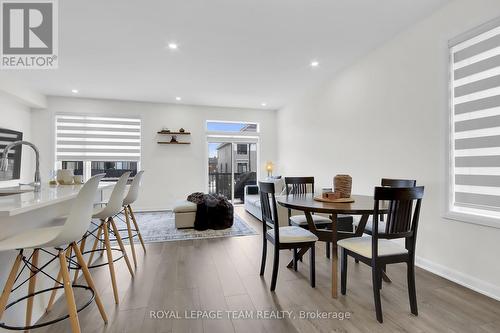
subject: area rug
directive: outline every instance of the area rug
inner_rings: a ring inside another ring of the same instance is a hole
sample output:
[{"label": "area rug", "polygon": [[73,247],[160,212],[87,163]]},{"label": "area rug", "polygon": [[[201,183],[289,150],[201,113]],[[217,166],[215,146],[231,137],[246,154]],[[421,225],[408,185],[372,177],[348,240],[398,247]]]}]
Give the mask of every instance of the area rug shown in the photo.
[{"label": "area rug", "polygon": [[[163,242],[169,241],[201,239],[255,235],[257,232],[250,226],[238,215],[234,213],[234,222],[231,228],[220,230],[210,230],[200,231],[193,229],[176,229],[175,224],[174,215],[172,211],[157,211],[155,212],[134,212],[140,230],[143,238],[146,243]],[[122,229],[124,225],[121,221],[125,219],[122,213],[114,219],[119,224],[120,234],[123,238],[128,236],[127,231]],[[123,243],[128,243],[125,239]]]}]

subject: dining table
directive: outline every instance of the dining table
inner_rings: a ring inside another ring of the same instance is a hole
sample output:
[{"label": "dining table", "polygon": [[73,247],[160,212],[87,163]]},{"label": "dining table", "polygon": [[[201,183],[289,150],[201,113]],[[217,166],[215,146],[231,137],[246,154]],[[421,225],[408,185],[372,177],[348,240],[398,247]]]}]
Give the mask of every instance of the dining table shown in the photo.
[{"label": "dining table", "polygon": [[[361,237],[369,217],[374,214],[374,200],[373,196],[365,195],[351,195],[353,202],[330,202],[320,201],[321,195],[308,193],[310,194],[295,194],[276,196],[276,202],[286,208],[303,212],[306,218],[308,229],[318,237],[319,241],[331,242],[332,246],[331,265],[332,282],[331,285],[331,294],[333,298],[337,298],[338,294],[338,265],[337,242],[339,240],[352,237]],[[339,214],[354,215],[360,215],[361,217],[357,228],[351,232],[347,232],[337,231],[337,218]],[[313,213],[318,213],[329,214],[332,221],[331,228],[327,229],[317,229],[312,217]],[[382,202],[379,208],[381,214],[387,213],[388,207]],[[300,259],[308,249],[307,248],[299,250],[298,255]],[[287,266],[292,268],[293,259]]]}]

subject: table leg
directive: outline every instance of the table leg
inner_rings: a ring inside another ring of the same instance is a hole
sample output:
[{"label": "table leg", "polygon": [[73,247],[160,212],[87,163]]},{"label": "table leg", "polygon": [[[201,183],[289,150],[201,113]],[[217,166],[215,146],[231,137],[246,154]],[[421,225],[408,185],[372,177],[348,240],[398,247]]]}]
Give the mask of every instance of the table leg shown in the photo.
[{"label": "table leg", "polygon": [[331,243],[332,250],[331,256],[332,272],[332,298],[337,298],[338,290],[338,265],[337,242],[337,214],[332,214],[332,245]]},{"label": "table leg", "polygon": [[[304,255],[307,252],[308,248],[301,248],[297,254],[297,260],[300,260]],[[292,268],[294,263],[294,261],[293,259],[288,263],[287,268]]]}]

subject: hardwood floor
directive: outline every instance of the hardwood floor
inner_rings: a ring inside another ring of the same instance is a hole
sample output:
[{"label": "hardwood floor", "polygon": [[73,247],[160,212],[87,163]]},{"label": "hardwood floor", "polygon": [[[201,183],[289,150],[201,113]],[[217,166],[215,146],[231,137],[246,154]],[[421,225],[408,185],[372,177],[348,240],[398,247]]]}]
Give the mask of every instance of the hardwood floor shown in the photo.
[{"label": "hardwood floor", "polygon": [[[132,280],[122,259],[116,265],[120,304],[115,307],[109,273],[105,268],[91,271],[99,289],[109,318],[109,325],[104,325],[94,303],[79,314],[82,332],[201,332],[212,333],[235,332],[309,332],[500,332],[500,303],[421,269],[417,269],[417,289],[419,316],[415,317],[410,313],[404,265],[392,265],[387,269],[393,283],[384,283],[382,291],[383,325],[376,321],[372,296],[371,273],[367,266],[349,261],[347,295],[334,300],[330,296],[330,261],[325,257],[323,248],[317,250],[316,269],[316,289],[310,288],[308,277],[309,268],[306,256],[297,273],[285,267],[292,254],[282,250],[276,293],[269,292],[272,257],[272,247],[268,248],[268,259],[265,277],[261,279],[259,272],[261,249],[261,236],[252,236],[147,244],[148,253],[144,256],[142,251],[137,251],[138,265],[136,277]],[[179,319],[171,318],[155,319],[150,313],[160,311],[179,311],[179,316],[184,317],[184,312],[197,310],[248,311],[246,315],[254,314],[253,320],[237,317],[245,312],[234,312],[230,320],[224,312],[223,319]],[[350,314],[350,319],[299,319],[300,311]],[[269,310],[291,311],[297,318],[275,319],[257,319],[257,311],[262,314]],[[69,321],[64,321],[53,326],[35,331],[53,333],[70,331]],[[262,224],[237,206],[236,212],[260,232]],[[60,298],[48,317],[60,315],[65,309],[64,298]],[[83,302],[86,296],[77,292],[75,297]]]}]

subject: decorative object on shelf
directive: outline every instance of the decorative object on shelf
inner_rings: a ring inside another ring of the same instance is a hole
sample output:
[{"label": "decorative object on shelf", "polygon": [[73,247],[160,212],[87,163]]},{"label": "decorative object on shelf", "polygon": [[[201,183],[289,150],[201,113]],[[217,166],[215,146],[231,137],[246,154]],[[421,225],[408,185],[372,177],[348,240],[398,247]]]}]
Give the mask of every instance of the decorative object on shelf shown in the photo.
[{"label": "decorative object on shelf", "polygon": [[268,176],[272,176],[272,172],[273,172],[274,165],[272,161],[267,161],[266,164],[266,168],[268,175]]},{"label": "decorative object on shelf", "polygon": [[184,142],[178,141],[178,137],[176,136],[183,135],[189,135],[192,133],[186,131],[184,128],[180,128],[178,132],[171,131],[165,128],[161,129],[163,130],[157,132],[157,134],[162,135],[168,135],[170,136],[170,140],[159,141],[156,143],[161,144],[190,144],[190,142]]},{"label": "decorative object on shelf", "polygon": [[74,178],[73,170],[64,169],[60,169],[58,170],[57,171],[57,176],[56,176],[58,184],[63,185],[68,185],[73,184]]},{"label": "decorative object on shelf", "polygon": [[352,180],[351,176],[347,175],[339,174],[334,177],[334,191],[335,193],[339,193],[339,198],[350,198],[351,194],[352,186]]}]

